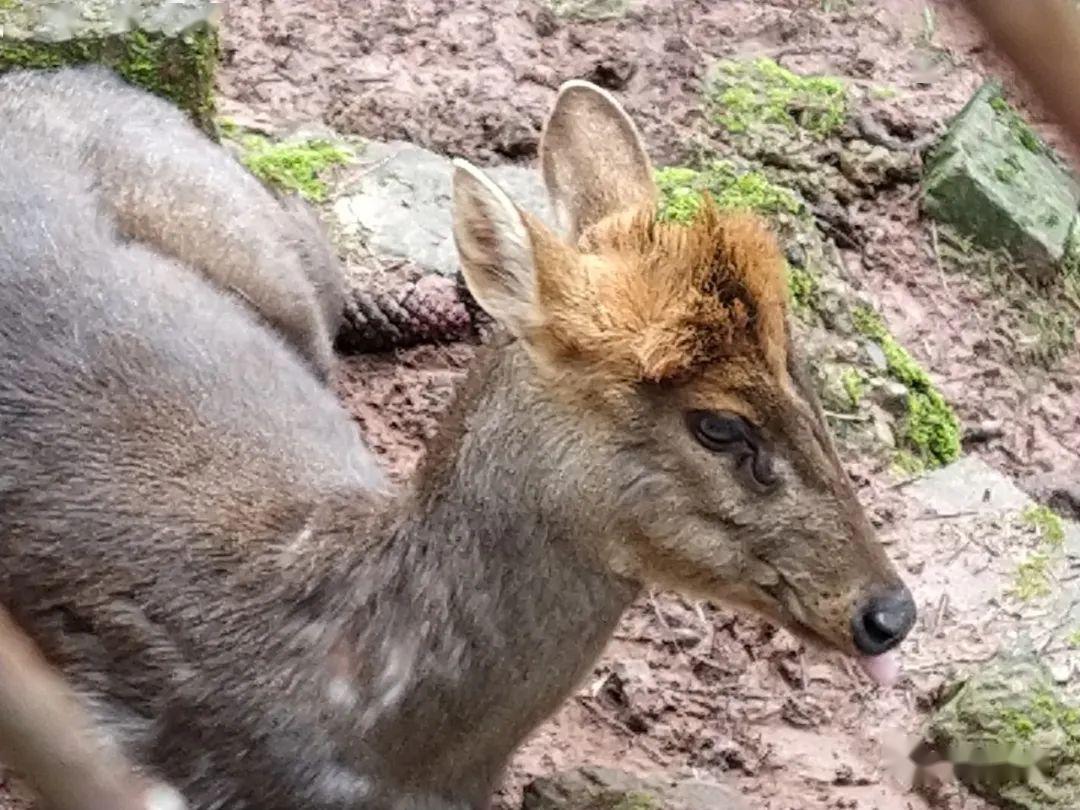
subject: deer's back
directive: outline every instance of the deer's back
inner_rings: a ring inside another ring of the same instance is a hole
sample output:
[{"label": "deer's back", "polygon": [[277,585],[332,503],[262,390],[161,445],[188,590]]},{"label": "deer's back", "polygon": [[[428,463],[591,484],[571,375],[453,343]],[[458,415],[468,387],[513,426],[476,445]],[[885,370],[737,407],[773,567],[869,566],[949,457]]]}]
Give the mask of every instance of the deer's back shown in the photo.
[{"label": "deer's back", "polygon": [[229,708],[230,690],[257,692],[257,641],[272,643],[290,606],[275,603],[278,549],[303,531],[313,508],[326,493],[363,493],[381,486],[381,475],[347,414],[290,350],[240,304],[218,293],[197,274],[133,243],[123,243],[96,208],[92,184],[71,166],[58,166],[29,139],[0,131],[0,596],[48,654],[93,698],[104,702],[102,715],[148,742],[186,684],[205,693],[212,678],[224,711]]}]

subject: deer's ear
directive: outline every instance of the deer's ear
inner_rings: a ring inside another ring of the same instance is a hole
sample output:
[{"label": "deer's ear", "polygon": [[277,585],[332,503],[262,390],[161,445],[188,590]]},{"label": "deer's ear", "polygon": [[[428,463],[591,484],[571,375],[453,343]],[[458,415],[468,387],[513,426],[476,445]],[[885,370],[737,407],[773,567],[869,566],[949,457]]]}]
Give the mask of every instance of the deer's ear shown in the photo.
[{"label": "deer's ear", "polygon": [[538,320],[537,279],[533,245],[529,230],[520,212],[506,194],[480,170],[463,160],[455,160],[453,180],[453,233],[466,285],[476,301],[489,315],[517,337],[524,337]]},{"label": "deer's ear", "polygon": [[540,148],[542,172],[559,224],[574,240],[588,226],[608,215],[655,198],[656,190],[652,167],[635,125],[613,96],[591,83],[574,79],[562,85],[543,132]]}]

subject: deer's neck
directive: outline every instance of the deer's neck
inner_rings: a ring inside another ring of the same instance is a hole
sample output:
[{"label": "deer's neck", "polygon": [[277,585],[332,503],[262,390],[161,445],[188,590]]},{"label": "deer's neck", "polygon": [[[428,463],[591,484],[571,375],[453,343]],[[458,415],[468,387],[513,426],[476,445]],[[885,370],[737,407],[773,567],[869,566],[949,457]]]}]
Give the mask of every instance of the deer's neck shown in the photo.
[{"label": "deer's neck", "polygon": [[440,436],[429,449],[428,460],[385,524],[386,539],[375,558],[357,565],[352,592],[360,601],[353,661],[358,682],[373,685],[360,714],[366,738],[397,749],[401,759],[448,780],[489,779],[527,732],[554,710],[592,666],[639,586],[613,575],[584,550],[579,493],[565,492],[560,473],[568,451],[553,433],[544,404],[533,399],[521,377],[524,359],[512,347],[493,354],[473,374]]}]

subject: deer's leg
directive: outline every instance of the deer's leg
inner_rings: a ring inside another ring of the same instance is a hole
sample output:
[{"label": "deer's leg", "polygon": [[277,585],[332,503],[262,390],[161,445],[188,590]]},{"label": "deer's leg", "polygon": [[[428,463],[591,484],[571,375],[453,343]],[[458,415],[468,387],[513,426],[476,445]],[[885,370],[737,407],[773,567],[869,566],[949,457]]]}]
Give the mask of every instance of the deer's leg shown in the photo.
[{"label": "deer's leg", "polygon": [[42,800],[47,810],[183,810],[185,803],[176,791],[138,775],[134,767],[117,751],[110,749],[94,731],[94,724],[65,680],[44,659],[37,647],[15,623],[7,611],[0,607],[0,759],[17,772]]}]

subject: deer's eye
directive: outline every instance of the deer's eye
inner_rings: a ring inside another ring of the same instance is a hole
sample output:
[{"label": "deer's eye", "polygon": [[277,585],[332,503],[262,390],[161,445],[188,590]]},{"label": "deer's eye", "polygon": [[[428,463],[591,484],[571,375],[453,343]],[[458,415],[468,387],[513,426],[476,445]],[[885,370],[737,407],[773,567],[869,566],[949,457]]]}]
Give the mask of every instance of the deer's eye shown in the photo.
[{"label": "deer's eye", "polygon": [[770,491],[780,482],[772,461],[772,457],[752,426],[743,418],[732,414],[707,411],[693,411],[687,414],[688,427],[700,445],[713,452],[722,452],[734,456],[738,476],[744,486],[762,493]]},{"label": "deer's eye", "polygon": [[709,411],[692,411],[687,416],[688,426],[698,442],[711,451],[722,452],[733,452],[738,450],[751,448],[750,427],[744,419],[736,415]]}]

